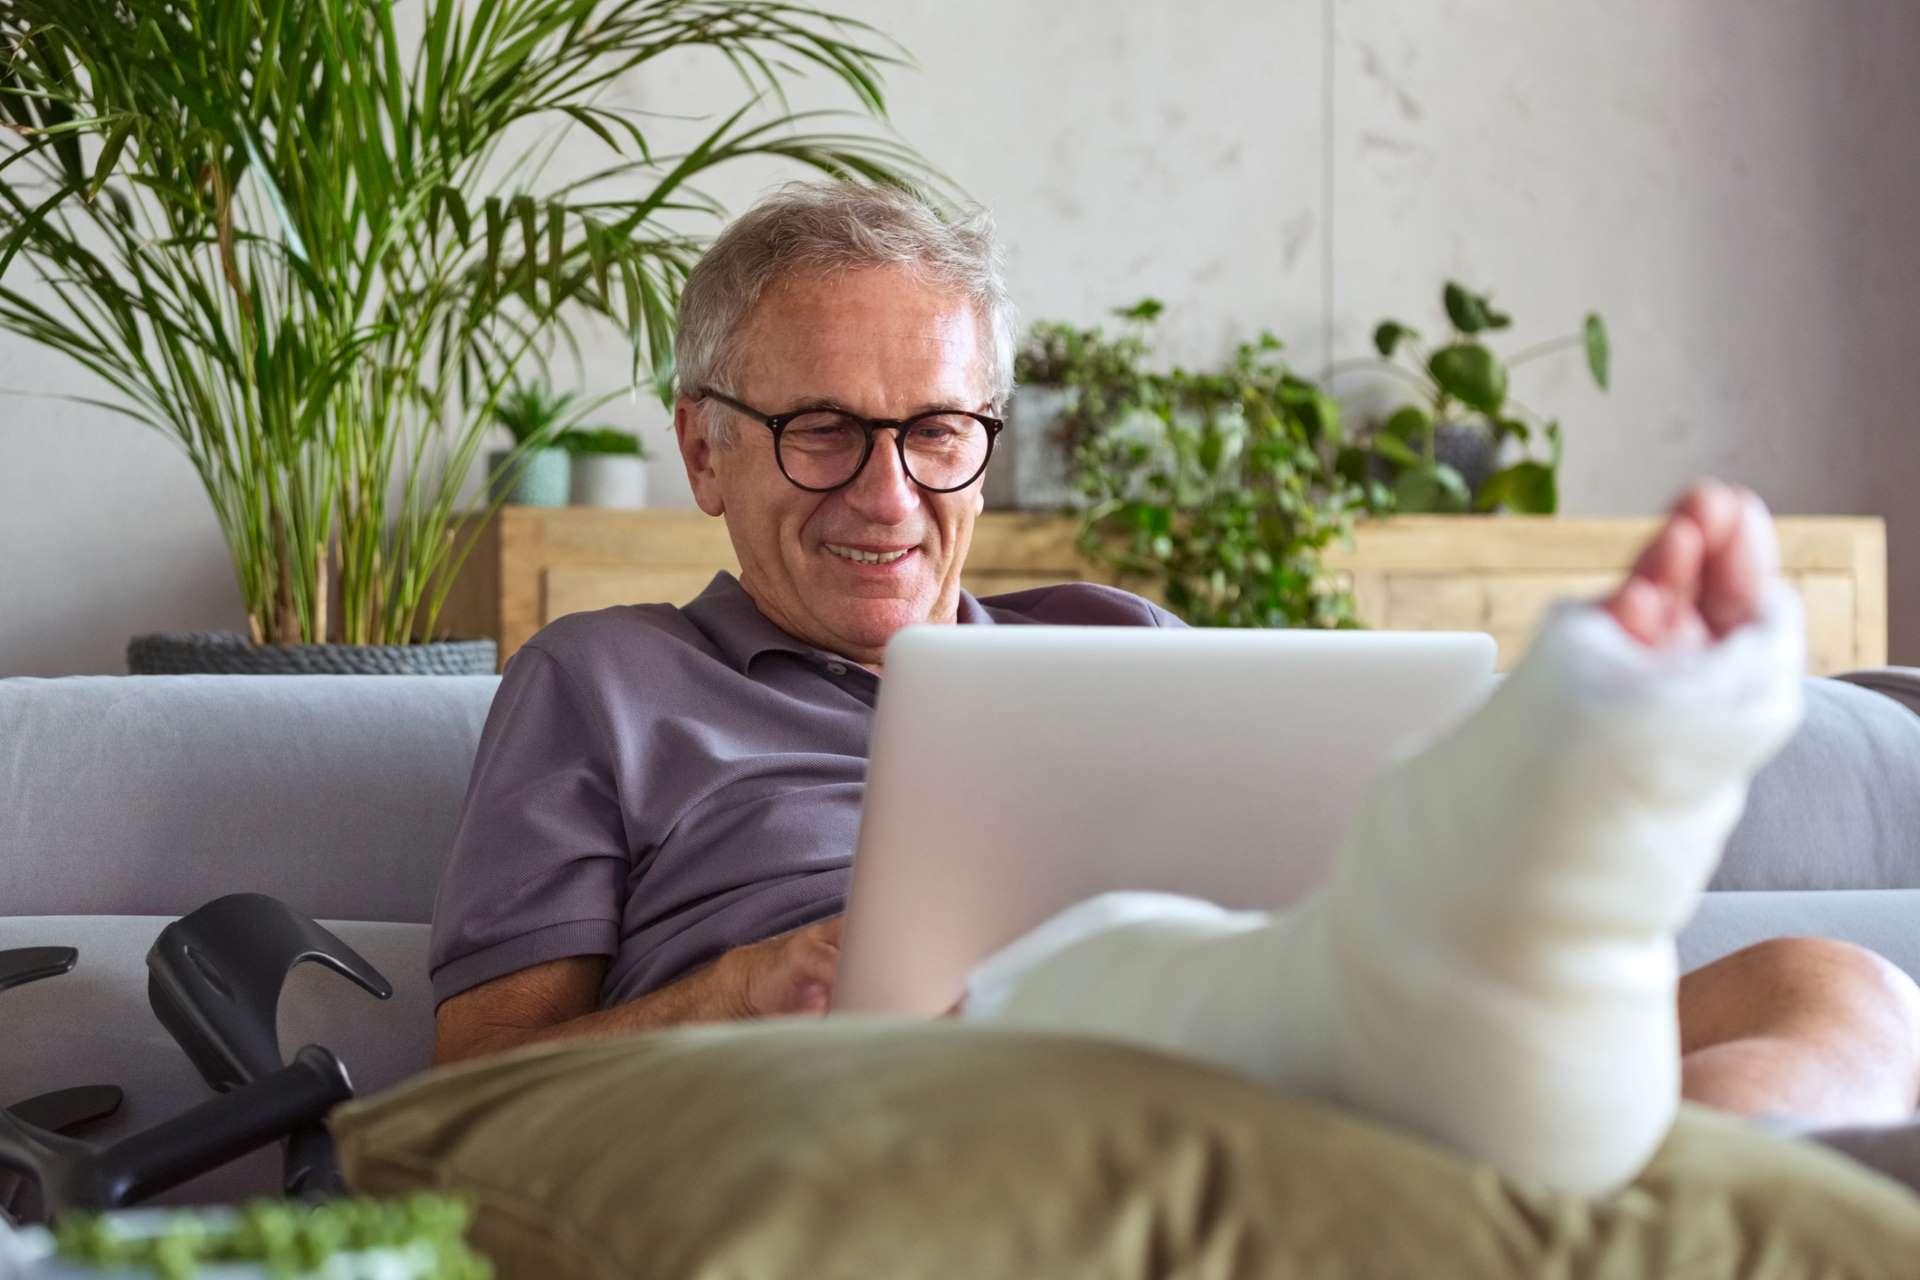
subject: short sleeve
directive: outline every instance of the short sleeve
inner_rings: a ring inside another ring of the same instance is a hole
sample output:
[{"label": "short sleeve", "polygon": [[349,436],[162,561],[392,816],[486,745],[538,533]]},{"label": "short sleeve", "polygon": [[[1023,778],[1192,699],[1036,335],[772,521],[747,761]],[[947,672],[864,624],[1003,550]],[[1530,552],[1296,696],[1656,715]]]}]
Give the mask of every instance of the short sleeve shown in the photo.
[{"label": "short sleeve", "polygon": [[1153,624],[1158,627],[1173,628],[1187,628],[1188,624],[1180,617],[1157,603],[1146,601]]},{"label": "short sleeve", "polygon": [[510,660],[487,716],[453,845],[436,894],[429,961],[435,1003],[500,976],[572,955],[615,955],[630,857],[607,734],[565,670],[547,651],[525,645]]}]

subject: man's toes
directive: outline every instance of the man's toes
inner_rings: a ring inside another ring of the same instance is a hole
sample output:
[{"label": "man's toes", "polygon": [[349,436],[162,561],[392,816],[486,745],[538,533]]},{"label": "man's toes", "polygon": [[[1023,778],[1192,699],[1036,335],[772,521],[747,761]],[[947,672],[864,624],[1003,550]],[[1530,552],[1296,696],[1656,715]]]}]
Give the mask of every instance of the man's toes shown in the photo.
[{"label": "man's toes", "polygon": [[1672,514],[1686,517],[1696,525],[1703,536],[1705,553],[1712,557],[1738,538],[1741,529],[1744,492],[1719,481],[1708,479],[1692,484],[1673,505]]},{"label": "man's toes", "polygon": [[1776,536],[1763,504],[1749,491],[1735,490],[1734,495],[1737,505],[1733,533],[1718,548],[1710,548],[1703,566],[1698,610],[1715,637],[1721,636],[1750,620],[1757,610],[1768,579],[1777,570],[1778,556]]},{"label": "man's toes", "polygon": [[1698,593],[1705,545],[1704,535],[1692,516],[1678,507],[1643,550],[1623,584],[1602,603],[1618,624],[1642,644],[1656,647],[1695,639],[1703,628],[1693,605]]},{"label": "man's toes", "polygon": [[1748,490],[1710,480],[1690,486],[1675,502],[1665,524],[1641,552],[1625,582],[1603,603],[1619,625],[1642,643],[1657,646],[1688,646],[1716,639],[1753,618],[1762,593],[1778,566],[1777,539],[1764,505]]},{"label": "man's toes", "polygon": [[1620,627],[1641,644],[1652,646],[1659,644],[1664,637],[1669,610],[1663,592],[1645,577],[1633,576],[1628,579],[1604,605]]},{"label": "man's toes", "polygon": [[1644,549],[1633,567],[1632,576],[1650,581],[1663,591],[1691,601],[1697,590],[1706,547],[1704,532],[1696,520],[1687,512],[1677,509]]}]

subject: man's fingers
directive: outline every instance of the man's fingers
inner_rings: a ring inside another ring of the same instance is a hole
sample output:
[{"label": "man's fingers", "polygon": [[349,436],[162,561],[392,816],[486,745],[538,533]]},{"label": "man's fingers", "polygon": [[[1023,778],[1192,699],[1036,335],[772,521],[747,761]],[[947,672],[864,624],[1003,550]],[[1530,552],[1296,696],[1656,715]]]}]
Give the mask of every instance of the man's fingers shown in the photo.
[{"label": "man's fingers", "polygon": [[831,986],[837,972],[839,949],[836,945],[815,937],[792,949],[793,972],[803,981]]},{"label": "man's fingers", "polygon": [[748,1007],[753,1016],[823,1013],[828,1005],[837,974],[842,918],[836,917],[800,927],[744,949],[755,956],[754,968],[758,976],[752,979]]}]

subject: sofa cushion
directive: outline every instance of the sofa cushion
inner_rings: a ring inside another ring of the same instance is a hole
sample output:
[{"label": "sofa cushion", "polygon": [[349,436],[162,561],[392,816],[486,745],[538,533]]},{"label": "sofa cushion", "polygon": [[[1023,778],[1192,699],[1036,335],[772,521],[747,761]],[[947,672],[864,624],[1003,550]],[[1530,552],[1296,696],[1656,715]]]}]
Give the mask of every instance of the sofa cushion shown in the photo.
[{"label": "sofa cushion", "polygon": [[1920,684],[1913,669],[1886,668],[1805,682],[1806,716],[1798,732],[1754,780],[1743,817],[1733,833],[1709,888],[1719,890],[1920,889],[1920,715],[1914,714]]},{"label": "sofa cushion", "polygon": [[[169,916],[0,918],[0,948],[67,945],[79,948],[78,962],[72,972],[0,993],[0,1014],[8,1033],[0,1036],[0,1106],[71,1084],[113,1084],[126,1090],[122,1111],[81,1136],[108,1143],[177,1115],[211,1096],[210,1090],[149,1009],[144,958]],[[382,1003],[318,964],[295,967],[283,991],[279,1032],[283,1053],[316,1042],[336,1052],[362,1094],[382,1089],[427,1065],[431,1055],[433,1007],[426,979],[426,925],[328,921],[328,925],[394,983],[395,996]],[[271,1147],[182,1185],[161,1197],[165,1202],[208,1202],[279,1192],[279,1149]]]},{"label": "sofa cushion", "polygon": [[312,676],[286,677],[181,676],[0,679],[0,909],[9,915],[95,914],[182,915],[216,897],[241,890],[269,893],[316,918],[417,922],[429,921],[440,864],[449,851],[480,731],[498,680],[490,677]]},{"label": "sofa cushion", "polygon": [[369,1194],[438,1187],[476,1200],[475,1243],[495,1261],[503,1280],[719,1276],[1594,1276],[1904,1275],[1920,1256],[1920,1198],[1827,1152],[1689,1109],[1651,1166],[1624,1192],[1593,1202],[1524,1186],[1341,1109],[1287,1098],[1237,1074],[1113,1043],[979,1026],[838,1020],[681,1031],[529,1050],[428,1075],[337,1111],[331,1122],[350,1185]]}]

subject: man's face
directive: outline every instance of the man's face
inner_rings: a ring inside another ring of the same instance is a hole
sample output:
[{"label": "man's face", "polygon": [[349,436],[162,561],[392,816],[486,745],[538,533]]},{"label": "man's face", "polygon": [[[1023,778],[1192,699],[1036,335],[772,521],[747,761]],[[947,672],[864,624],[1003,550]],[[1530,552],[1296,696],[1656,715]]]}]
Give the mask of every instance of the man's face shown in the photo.
[{"label": "man's face", "polygon": [[[830,493],[812,493],[790,484],[777,465],[773,433],[749,418],[733,413],[734,445],[712,449],[701,436],[697,411],[732,412],[682,399],[676,407],[675,428],[697,502],[709,515],[724,515],[741,567],[741,583],[764,615],[794,637],[868,665],[878,665],[888,638],[909,623],[955,620],[961,571],[981,502],[980,480],[954,493],[927,493],[904,474],[891,430],[878,433],[870,460],[852,483]],[[989,402],[988,364],[976,313],[966,298],[921,282],[903,268],[880,268],[785,283],[766,293],[744,324],[746,372],[740,385],[718,388],[765,414],[778,415],[803,407],[830,406],[871,418],[902,419],[935,407],[984,412]],[[857,563],[835,550],[905,554],[887,564]]]}]

